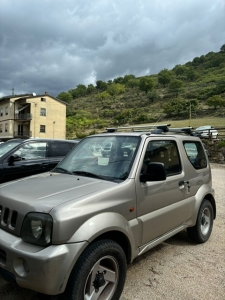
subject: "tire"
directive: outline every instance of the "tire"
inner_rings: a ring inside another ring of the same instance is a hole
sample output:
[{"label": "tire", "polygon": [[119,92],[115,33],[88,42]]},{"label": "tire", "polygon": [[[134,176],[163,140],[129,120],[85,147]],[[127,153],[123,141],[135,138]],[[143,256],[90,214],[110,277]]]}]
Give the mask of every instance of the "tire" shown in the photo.
[{"label": "tire", "polygon": [[214,212],[211,203],[207,200],[203,200],[199,210],[197,219],[195,227],[191,227],[187,228],[187,232],[189,237],[193,240],[198,243],[202,243],[206,242],[209,238],[210,237],[213,225],[214,216]]},{"label": "tire", "polygon": [[60,299],[73,300],[83,300],[87,299],[94,300],[118,300],[122,292],[125,282],[127,265],[126,261],[126,257],[122,248],[118,244],[111,240],[99,240],[88,246],[81,255],[74,267],[69,278],[65,292],[59,296]]}]

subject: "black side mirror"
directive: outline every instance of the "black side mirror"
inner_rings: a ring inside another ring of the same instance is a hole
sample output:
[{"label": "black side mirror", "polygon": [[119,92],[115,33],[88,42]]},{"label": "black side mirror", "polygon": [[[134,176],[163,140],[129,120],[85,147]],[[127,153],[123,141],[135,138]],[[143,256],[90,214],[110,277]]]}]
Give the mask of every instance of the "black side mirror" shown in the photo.
[{"label": "black side mirror", "polygon": [[141,174],[140,176],[140,180],[141,182],[154,181],[162,181],[166,179],[166,172],[165,167],[163,163],[153,162],[152,162],[148,164],[145,173]]},{"label": "black side mirror", "polygon": [[9,164],[11,165],[12,164],[16,161],[20,161],[23,159],[21,157],[16,154],[12,155],[11,155],[8,160]]}]

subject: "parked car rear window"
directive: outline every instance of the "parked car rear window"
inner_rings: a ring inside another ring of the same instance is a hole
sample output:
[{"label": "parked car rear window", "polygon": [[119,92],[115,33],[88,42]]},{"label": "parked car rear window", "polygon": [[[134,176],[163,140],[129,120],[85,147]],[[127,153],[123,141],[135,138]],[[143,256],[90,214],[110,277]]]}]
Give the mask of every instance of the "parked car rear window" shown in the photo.
[{"label": "parked car rear window", "polygon": [[70,151],[71,147],[69,143],[64,142],[60,142],[54,141],[56,142],[51,142],[49,146],[50,148],[49,156],[51,157],[64,156]]}]

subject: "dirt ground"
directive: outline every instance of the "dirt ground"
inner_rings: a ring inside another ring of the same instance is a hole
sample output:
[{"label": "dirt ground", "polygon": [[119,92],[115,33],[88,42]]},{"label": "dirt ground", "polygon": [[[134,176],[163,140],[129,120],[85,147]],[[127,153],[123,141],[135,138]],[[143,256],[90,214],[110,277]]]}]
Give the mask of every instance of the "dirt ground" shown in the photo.
[{"label": "dirt ground", "polygon": [[217,217],[215,221],[211,237],[206,243],[199,245],[195,244],[189,240],[186,231],[180,233],[164,242],[134,261],[128,268],[126,283],[121,300],[147,300],[152,299],[157,300],[176,300],[198,300],[202,299],[225,300],[225,165],[221,165],[211,164],[214,190],[217,206]]},{"label": "dirt ground", "polygon": [[[156,300],[198,300],[202,299],[225,300],[225,165],[220,165],[212,164],[213,185],[217,204],[217,217],[215,221],[211,237],[205,244],[197,245],[190,241],[187,236],[186,232],[182,232],[164,242],[135,260],[128,268],[126,283],[120,300],[147,300],[151,299]],[[10,285],[0,278],[0,300],[38,300],[36,292],[29,291]]]}]

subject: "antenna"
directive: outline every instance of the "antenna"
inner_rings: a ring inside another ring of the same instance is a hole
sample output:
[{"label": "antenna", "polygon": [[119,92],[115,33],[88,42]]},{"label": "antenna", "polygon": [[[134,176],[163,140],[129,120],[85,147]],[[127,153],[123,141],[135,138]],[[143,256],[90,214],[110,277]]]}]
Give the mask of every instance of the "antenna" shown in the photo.
[{"label": "antenna", "polygon": [[12,95],[14,95],[14,85],[12,88]]}]

